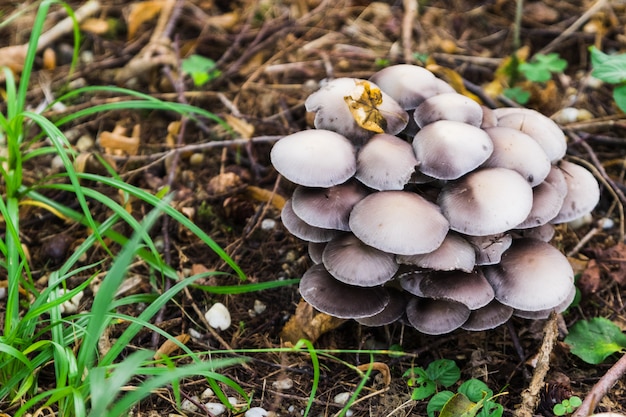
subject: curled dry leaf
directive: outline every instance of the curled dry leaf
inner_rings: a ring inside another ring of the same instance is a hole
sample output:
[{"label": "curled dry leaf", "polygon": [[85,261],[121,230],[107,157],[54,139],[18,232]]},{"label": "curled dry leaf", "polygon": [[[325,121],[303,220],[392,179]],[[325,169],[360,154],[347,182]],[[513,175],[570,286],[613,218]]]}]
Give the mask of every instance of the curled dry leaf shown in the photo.
[{"label": "curled dry leaf", "polygon": [[[177,344],[169,339],[167,339],[157,350],[154,355],[154,359],[156,360],[160,359],[164,356],[171,356],[181,348]],[[184,333],[175,337],[175,339],[183,344],[186,344],[190,338],[189,334]]]},{"label": "curled dry leaf", "polygon": [[293,316],[289,320],[283,328],[280,334],[281,338],[286,345],[295,345],[301,339],[307,339],[313,343],[323,334],[335,329],[345,322],[346,320],[333,317],[326,314],[315,311],[312,306],[304,301],[300,301]]},{"label": "curled dry leaf", "polygon": [[141,25],[155,18],[162,10],[164,3],[163,1],[156,0],[154,1],[149,1],[134,3],[131,5],[129,14],[127,19],[128,31],[128,39],[134,38]]},{"label": "curled dry leaf", "polygon": [[100,146],[104,148],[106,153],[120,155],[118,154],[137,155],[140,144],[140,125],[138,124],[133,127],[131,136],[126,136],[126,130],[123,126],[117,125],[112,132],[102,131],[98,139]]}]

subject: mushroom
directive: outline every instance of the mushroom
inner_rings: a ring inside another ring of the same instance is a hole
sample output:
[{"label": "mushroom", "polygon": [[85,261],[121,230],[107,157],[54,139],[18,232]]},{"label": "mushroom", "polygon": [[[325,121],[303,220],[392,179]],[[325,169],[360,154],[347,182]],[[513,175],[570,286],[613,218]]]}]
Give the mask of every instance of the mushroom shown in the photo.
[{"label": "mushroom", "polygon": [[405,64],[400,64],[387,67],[380,70],[370,77],[370,80],[378,85],[384,92],[388,94],[406,110],[414,109],[426,99],[432,96],[443,93],[451,93],[456,91],[451,86],[442,80],[435,77],[433,73],[424,68],[413,65]]},{"label": "mushroom", "polygon": [[567,161],[560,161],[559,166],[564,175],[567,186],[567,192],[561,208],[557,215],[550,221],[553,223],[563,223],[571,221],[581,217],[591,212],[598,202],[600,197],[600,192],[598,182],[590,172],[581,166]]},{"label": "mushroom", "polygon": [[395,136],[387,134],[377,134],[370,139],[360,150],[357,156],[357,168],[355,177],[364,184],[371,188],[378,190],[402,190],[407,183],[411,180],[418,162],[414,154],[411,144]]},{"label": "mushroom", "polygon": [[394,135],[402,131],[408,123],[408,114],[391,96],[382,91],[373,82],[352,78],[338,78],[328,82],[319,90],[308,97],[305,102],[306,111],[315,112],[314,126],[318,129],[327,129],[340,133],[359,145],[376,133],[388,133]]},{"label": "mushroom", "polygon": [[399,264],[408,264],[430,269],[442,271],[461,270],[467,272],[471,272],[475,266],[476,260],[476,254],[472,245],[466,240],[454,233],[448,233],[441,245],[433,251],[425,254],[407,255],[398,255],[396,258]]},{"label": "mushroom", "polygon": [[338,318],[348,319],[370,317],[383,311],[389,302],[390,296],[384,288],[357,287],[348,285],[336,280],[322,265],[318,264],[311,267],[303,274],[299,287],[300,293],[304,300],[318,310],[322,312]]},{"label": "mushroom", "polygon": [[466,330],[473,331],[482,331],[492,329],[507,322],[512,316],[514,309],[508,306],[502,304],[496,300],[492,300],[489,304],[476,310],[471,311],[469,318],[461,327]]},{"label": "mushroom", "polygon": [[351,142],[340,134],[326,130],[319,129],[302,131],[283,137],[273,147],[270,154],[271,161],[275,169],[291,182],[308,187],[329,187],[343,183],[353,176],[356,171],[356,152]]},{"label": "mushroom", "polygon": [[448,120],[466,123],[477,127],[481,126],[483,119],[483,111],[480,104],[470,98],[455,92],[438,94],[428,98],[421,103],[414,111],[414,118],[420,128],[439,120]]},{"label": "mushroom", "polygon": [[458,328],[466,322],[470,314],[470,310],[463,304],[458,302],[447,300],[438,300],[427,298],[414,297],[409,300],[406,309],[406,313],[409,323],[420,332],[431,335],[439,335],[451,332]]},{"label": "mushroom", "polygon": [[327,243],[328,242],[312,242],[308,241],[308,252],[309,256],[313,263],[318,264],[322,263],[322,257],[323,251]]},{"label": "mushroom", "polygon": [[527,134],[537,141],[553,164],[563,158],[565,154],[567,146],[564,133],[556,123],[546,116],[532,109],[520,108],[508,108],[504,109],[493,109],[498,119],[498,126],[513,128],[521,131]]},{"label": "mushroom", "polygon": [[545,242],[550,242],[555,234],[555,228],[549,223],[540,226],[526,229],[515,230],[515,235],[518,237],[532,238],[544,241]]},{"label": "mushroom", "polygon": [[420,163],[419,169],[422,173],[438,179],[449,180],[456,179],[475,169],[486,161],[493,151],[493,144],[487,133],[478,127],[455,121],[441,120],[427,125],[416,134],[412,144],[417,158]]},{"label": "mushroom", "polygon": [[329,273],[338,280],[346,284],[364,287],[371,287],[380,285],[392,279],[399,267],[395,260],[393,255],[368,246],[362,242],[351,233],[347,233],[332,239],[326,246],[322,255],[323,263]]},{"label": "mushroom", "polygon": [[481,106],[483,112],[483,116],[482,121],[480,127],[483,129],[485,129],[497,126],[497,117],[494,111],[490,108],[485,106]]},{"label": "mushroom", "polygon": [[476,265],[480,266],[496,264],[500,262],[502,254],[512,245],[512,236],[508,233],[501,233],[499,234],[480,236],[466,236],[467,241],[473,246],[476,254]]},{"label": "mushroom", "polygon": [[482,166],[487,167],[498,167],[507,168],[516,171],[526,179],[532,187],[537,185],[544,181],[551,169],[551,163],[543,149],[535,140],[528,135],[518,130],[499,126],[486,129],[485,130],[493,143],[493,152]]},{"label": "mushroom", "polygon": [[547,319],[552,311],[558,314],[563,312],[571,305],[574,300],[576,296],[577,291],[575,286],[572,286],[569,294],[567,298],[557,306],[553,308],[543,310],[533,311],[515,310],[513,313],[514,316],[523,318],[528,319]]},{"label": "mushroom", "polygon": [[527,218],[532,208],[532,189],[526,180],[517,172],[503,168],[487,168],[470,173],[457,181],[448,183],[442,190],[438,198],[438,202],[444,215],[450,223],[451,229],[464,234],[475,236],[482,236],[502,233],[515,227]]},{"label": "mushroom", "polygon": [[281,212],[281,219],[283,224],[288,231],[295,236],[305,241],[318,243],[322,242],[326,242],[330,240],[334,237],[340,234],[340,230],[327,229],[311,226],[298,217],[293,211],[292,206],[291,199],[286,201]]},{"label": "mushroom", "polygon": [[405,291],[416,296],[425,297],[420,288],[420,284],[423,279],[427,276],[428,272],[418,268],[412,267],[401,266],[396,274],[395,279]]},{"label": "mushroom", "polygon": [[372,327],[387,325],[395,322],[404,316],[405,311],[408,300],[406,295],[402,291],[392,288],[387,288],[387,291],[390,297],[390,301],[381,312],[369,317],[357,318],[356,321],[361,324]]},{"label": "mushroom", "polygon": [[291,199],[292,208],[295,214],[306,223],[313,226],[326,229],[334,229],[346,231],[350,231],[348,223],[350,213],[354,205],[370,193],[369,190],[356,180],[350,180],[342,184],[327,188],[313,188],[300,186],[295,189]]},{"label": "mushroom", "polygon": [[565,196],[560,193],[554,186],[545,181],[533,188],[533,203],[531,211],[528,216],[523,222],[516,226],[517,229],[524,229],[538,227],[548,223],[559,213],[563,204]]},{"label": "mushroom", "polygon": [[574,276],[572,268],[567,259],[561,252],[548,243],[534,239],[524,238],[514,240],[512,245],[503,255],[499,264],[483,267],[483,273],[494,289],[496,300],[517,310],[536,311],[554,308],[566,300],[569,295],[574,284]]},{"label": "mushroom", "polygon": [[382,191],[369,195],[355,205],[351,213],[349,221],[350,228],[355,235],[366,244],[385,252],[403,255],[410,255],[430,252],[440,246],[448,231],[449,224],[436,205],[413,193],[401,191]]},{"label": "mushroom", "polygon": [[428,298],[452,300],[459,302],[465,305],[472,311],[485,306],[494,299],[494,291],[480,270],[468,273],[461,271],[433,271],[426,274],[419,284],[421,293]]}]

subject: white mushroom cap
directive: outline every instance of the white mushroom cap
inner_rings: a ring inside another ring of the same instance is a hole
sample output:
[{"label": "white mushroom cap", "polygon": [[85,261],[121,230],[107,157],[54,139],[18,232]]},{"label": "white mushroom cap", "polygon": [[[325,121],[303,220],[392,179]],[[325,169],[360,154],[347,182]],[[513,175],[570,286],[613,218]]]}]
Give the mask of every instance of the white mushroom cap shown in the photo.
[{"label": "white mushroom cap", "polygon": [[541,146],[532,138],[528,135],[518,130],[510,128],[498,126],[498,127],[489,128],[485,130],[493,142],[493,152],[483,165],[485,167],[498,167],[507,168],[516,171],[526,179],[532,187],[542,183],[549,173],[551,168],[551,164],[549,159]]},{"label": "white mushroom cap", "polygon": [[448,231],[448,222],[443,216],[436,205],[413,193],[400,191],[381,191],[367,196],[355,205],[350,216],[349,225],[353,233],[363,242],[382,251],[395,254],[408,255],[430,252],[440,246]]},{"label": "white mushroom cap", "polygon": [[419,105],[415,110],[414,117],[419,127],[422,128],[426,125],[439,120],[451,120],[466,123],[477,127],[481,126],[483,119],[483,111],[481,106],[475,101],[470,98],[455,92],[438,94],[428,98]]},{"label": "white mushroom cap", "polygon": [[406,310],[407,318],[410,324],[420,332],[431,335],[439,335],[451,332],[465,323],[470,314],[470,310],[464,304],[448,300],[437,300],[426,298],[413,297],[408,303]]},{"label": "white mushroom cap", "polygon": [[480,236],[466,236],[467,241],[473,246],[476,254],[476,265],[480,266],[496,264],[500,262],[502,254],[512,245],[512,236],[508,233],[501,233],[499,234]]},{"label": "white mushroom cap", "polygon": [[568,186],[563,171],[556,165],[552,165],[550,171],[548,175],[544,181],[551,185],[564,197],[568,194]]},{"label": "white mushroom cap", "polygon": [[513,245],[503,254],[500,264],[483,267],[484,274],[494,289],[496,299],[502,303],[518,310],[537,311],[555,308],[567,299],[574,284],[574,276],[572,268],[567,259],[561,252],[548,243],[539,240],[523,238],[514,240]]},{"label": "white mushroom cap", "polygon": [[451,229],[464,234],[475,236],[482,236],[502,233],[515,227],[527,218],[532,208],[532,189],[526,180],[517,172],[503,168],[488,168],[472,172],[457,181],[449,183],[443,188],[438,198],[439,205],[444,215],[450,223]]},{"label": "white mushroom cap", "polygon": [[568,190],[561,209],[556,217],[551,220],[552,223],[565,223],[581,217],[591,212],[599,201],[600,195],[600,191],[598,183],[594,176],[582,166],[566,161],[560,161],[559,166],[564,175]]},{"label": "white mushroom cap", "polygon": [[433,73],[424,68],[413,65],[405,64],[400,64],[384,68],[374,74],[370,79],[375,83],[385,92],[391,96],[406,110],[414,109],[427,98],[441,93],[454,92],[453,88],[442,80],[435,77]]},{"label": "white mushroom cap", "polygon": [[339,230],[321,228],[309,225],[301,219],[294,213],[292,208],[291,199],[286,201],[281,212],[281,219],[283,224],[288,231],[295,236],[303,240],[311,242],[326,242],[330,240],[334,237],[340,234]]},{"label": "white mushroom cap", "polygon": [[381,312],[369,317],[359,318],[355,320],[361,324],[372,327],[387,325],[395,322],[404,316],[406,305],[408,301],[408,297],[402,292],[393,288],[386,288],[390,296],[390,301]]},{"label": "white mushroom cap", "polygon": [[349,232],[335,238],[326,245],[322,257],[324,265],[329,273],[338,280],[347,284],[363,287],[372,287],[380,285],[392,279],[399,267],[395,260],[394,255],[387,253],[366,245]]},{"label": "white mushroom cap", "polygon": [[433,271],[427,274],[420,282],[420,289],[423,295],[428,298],[452,300],[459,302],[465,305],[472,311],[485,306],[494,299],[494,291],[480,270],[478,270],[470,273],[459,271],[451,271],[447,272],[437,271]]},{"label": "white mushroom cap", "polygon": [[555,228],[549,223],[536,227],[525,229],[516,230],[515,233],[518,237],[531,238],[539,240],[546,242],[550,242],[555,234]]},{"label": "white mushroom cap", "polygon": [[564,133],[556,123],[546,116],[532,109],[518,108],[507,108],[503,109],[493,109],[498,119],[498,126],[513,128],[522,131],[530,136],[539,143],[552,163],[554,163],[563,158],[566,152],[567,145]]},{"label": "white mushroom cap", "polygon": [[313,188],[300,186],[296,188],[291,198],[292,208],[294,212],[297,216],[308,224],[317,227],[328,229],[334,229],[346,231],[350,231],[348,223],[350,212],[355,204],[369,194],[369,190],[357,181],[350,180],[345,183],[327,188]]},{"label": "white mushroom cap", "polygon": [[340,282],[333,278],[331,274],[326,271],[323,265],[319,264],[313,266],[305,272],[300,282],[299,290],[303,299],[317,310],[335,317],[347,319],[370,317],[381,312],[389,302],[390,296],[384,288],[372,288],[351,286]]},{"label": "white mushroom cap", "polygon": [[[328,82],[321,88],[306,99],[305,104],[307,111],[316,112],[314,124],[317,129],[328,129],[344,135],[358,145],[376,133],[372,130],[365,129],[358,124],[352,112],[356,111],[363,120],[368,119],[369,106],[355,108],[351,111],[349,102],[353,102],[365,93],[365,87],[369,88],[370,92],[376,94],[380,91],[378,86],[372,82],[353,78],[338,78]],[[385,133],[394,135],[400,133],[407,125],[409,118],[405,110],[389,95],[382,91],[381,102],[372,110],[377,111],[384,119],[381,127]]]},{"label": "white mushroom cap", "polygon": [[572,286],[569,294],[567,298],[556,307],[544,310],[533,311],[515,310],[513,314],[514,316],[529,319],[547,319],[552,311],[558,314],[563,312],[571,305],[574,300],[576,296],[576,287]]},{"label": "white mushroom cap", "polygon": [[275,144],[270,153],[271,161],[276,170],[288,180],[297,184],[312,187],[328,187],[343,183],[353,176],[356,171],[356,151],[350,141],[340,134],[326,130],[317,129],[301,131],[284,137]]},{"label": "white mushroom cap", "polygon": [[412,144],[417,158],[420,163],[419,170],[423,173],[438,179],[450,180],[458,178],[475,169],[487,160],[493,151],[493,143],[485,131],[477,127],[461,122],[446,120],[441,120],[427,125],[416,134]]},{"label": "white mushroom cap", "polygon": [[396,258],[399,264],[408,264],[430,269],[443,271],[460,270],[467,272],[471,272],[475,266],[476,260],[476,254],[472,245],[466,240],[454,233],[448,233],[443,242],[439,247],[430,253],[413,255],[398,255]]},{"label": "white mushroom cap", "polygon": [[313,263],[318,264],[322,263],[322,257],[323,251],[326,246],[327,242],[312,242],[308,241],[308,252],[309,256]]},{"label": "white mushroom cap", "polygon": [[489,304],[479,309],[472,311],[468,319],[461,327],[466,330],[473,331],[480,331],[492,329],[508,321],[512,316],[514,309],[508,306],[502,304],[496,300],[492,300]]},{"label": "white mushroom cap", "polygon": [[497,117],[493,109],[490,108],[485,106],[481,106],[483,113],[483,118],[480,126],[483,130],[488,128],[497,126]]},{"label": "white mushroom cap", "polygon": [[409,183],[418,163],[413,151],[411,144],[395,136],[387,134],[377,134],[370,139],[360,150],[357,156],[357,168],[355,177],[365,185],[376,190],[402,190],[407,183]]},{"label": "white mushroom cap", "polygon": [[563,204],[565,196],[560,193],[554,186],[545,181],[533,188],[533,205],[530,214],[523,222],[516,226],[517,229],[524,229],[538,227],[548,223],[559,213]]}]

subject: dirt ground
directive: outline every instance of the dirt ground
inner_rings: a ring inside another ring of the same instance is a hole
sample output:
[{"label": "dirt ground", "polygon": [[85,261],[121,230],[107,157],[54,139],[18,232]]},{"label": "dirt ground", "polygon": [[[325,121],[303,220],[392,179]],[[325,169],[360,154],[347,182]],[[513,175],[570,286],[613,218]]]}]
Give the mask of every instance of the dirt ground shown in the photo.
[{"label": "dirt ground", "polygon": [[[102,0],[92,20],[85,22],[80,65],[69,74],[71,35],[63,36],[49,46],[57,61],[48,69],[41,53],[28,100],[33,107],[66,88],[67,82],[91,85],[118,85],[151,94],[164,100],[189,102],[223,118],[234,128],[234,135],[211,121],[200,124],[187,120],[184,135],[168,139],[168,125],[178,117],[160,112],[109,113],[79,120],[71,130],[97,139],[102,131],[140,126],[140,148],[135,155],[110,156],[123,178],[152,192],[169,183],[175,192],[175,205],[192,218],[235,259],[253,283],[300,277],[310,264],[305,243],[289,235],[280,223],[279,203],[267,203],[271,191],[287,199],[294,187],[278,178],[269,161],[269,150],[277,138],[312,126],[302,103],[324,78],[347,76],[366,78],[385,65],[404,62],[429,65],[438,75],[467,89],[492,107],[511,104],[499,95],[490,95],[497,68],[516,51],[514,27],[516,1],[420,0],[414,16],[408,7],[412,1],[369,2],[354,0],[233,1],[207,0],[153,2]],[[600,175],[610,179],[617,195],[603,187],[602,199],[590,222],[578,229],[560,225],[554,242],[584,274],[582,303],[559,320],[560,337],[554,349],[538,415],[552,416],[548,403],[577,395],[582,398],[616,360],[614,356],[600,365],[589,365],[572,355],[562,341],[568,326],[583,318],[607,317],[625,329],[623,252],[607,255],[621,240],[619,210],[623,206],[626,117],[615,107],[609,85],[598,85],[590,79],[589,45],[611,52],[626,52],[626,4],[618,1],[525,1],[518,46],[530,54],[557,52],[569,65],[548,82],[523,84],[532,94],[527,106],[552,116],[567,106],[589,111],[589,118],[563,123],[570,137],[569,155],[589,162]],[[386,349],[396,344],[412,356],[394,357],[379,355],[374,359],[387,365],[367,384],[360,401],[351,408],[355,416],[426,416],[426,403],[410,401],[410,389],[401,375],[412,366],[425,366],[439,358],[454,359],[462,371],[462,378],[478,377],[495,392],[508,392],[498,399],[509,416],[516,410],[533,372],[533,360],[542,342],[544,321],[513,319],[509,325],[485,332],[458,331],[443,337],[426,336],[400,325],[369,329],[348,321],[314,341],[318,349]],[[300,301],[296,285],[249,294],[218,296],[200,292],[182,298],[159,318],[159,325],[175,334],[198,330],[188,346],[199,351],[219,349],[263,349],[281,347],[281,332]],[[307,404],[312,379],[311,359],[305,354],[254,353],[249,366],[229,368],[223,372],[255,396],[252,403],[283,416],[300,416]],[[62,261],[82,237],[82,231],[47,216],[24,221],[35,268],[42,275]],[[360,375],[340,361],[357,366],[369,362],[369,355],[343,352],[332,358],[322,358],[322,373],[312,415],[332,416],[342,408],[334,402],[337,394],[354,390]],[[155,232],[168,246],[170,263],[181,270],[226,270],[218,257],[174,224]],[[222,74],[200,88],[180,75],[180,59],[193,53],[213,59]],[[217,300],[226,304],[235,324],[217,336],[198,324],[194,308],[203,311]],[[0,47],[27,43],[35,9],[24,9],[24,13],[0,30]],[[181,414],[174,408],[172,395],[165,389],[136,408],[134,416]],[[597,411],[626,412],[626,384],[622,378],[598,405]],[[114,94],[105,94],[46,113],[52,119],[95,103],[125,99]],[[186,146],[170,178],[171,162],[157,157],[174,146]],[[139,278],[133,291],[151,291],[147,270],[139,265],[131,272]],[[199,395],[207,385],[200,379],[186,381],[182,388],[186,396]],[[132,344],[141,347],[159,347],[148,332]],[[7,16],[28,5],[2,2],[0,9]],[[32,167],[32,181],[45,177],[49,166]],[[217,278],[208,284],[221,285],[236,284],[236,278]],[[227,146],[203,146],[210,142],[246,139]],[[50,18],[51,27],[65,15],[56,7]],[[288,377],[294,387],[281,389],[272,384]],[[613,228],[595,227],[605,217],[614,221]],[[254,303],[266,305],[265,312],[254,313]],[[139,216],[148,209],[136,205],[132,213]],[[105,152],[97,141],[93,152]],[[390,381],[382,377],[388,369]]]}]

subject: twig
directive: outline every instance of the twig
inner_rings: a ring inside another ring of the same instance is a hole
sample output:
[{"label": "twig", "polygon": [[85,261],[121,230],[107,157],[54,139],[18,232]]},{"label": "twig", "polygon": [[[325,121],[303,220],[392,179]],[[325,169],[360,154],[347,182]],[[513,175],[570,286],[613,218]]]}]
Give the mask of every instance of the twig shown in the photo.
[{"label": "twig", "polygon": [[556,313],[552,312],[544,327],[544,338],[538,354],[537,363],[532,379],[528,388],[521,393],[522,405],[513,413],[517,417],[532,417],[538,401],[540,392],[544,385],[544,381],[550,366],[550,355],[556,342],[558,334],[557,317]]},{"label": "twig", "polygon": [[413,63],[412,43],[413,25],[417,17],[418,10],[417,7],[417,1],[413,0],[403,0],[404,10],[404,14],[402,22],[402,42],[404,61],[407,64]]},{"label": "twig", "polygon": [[617,382],[620,379],[626,374],[626,354],[624,354],[598,381],[589,392],[578,409],[572,414],[572,417],[586,417],[592,413],[599,402]]}]

